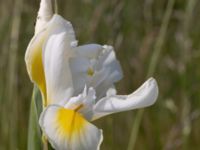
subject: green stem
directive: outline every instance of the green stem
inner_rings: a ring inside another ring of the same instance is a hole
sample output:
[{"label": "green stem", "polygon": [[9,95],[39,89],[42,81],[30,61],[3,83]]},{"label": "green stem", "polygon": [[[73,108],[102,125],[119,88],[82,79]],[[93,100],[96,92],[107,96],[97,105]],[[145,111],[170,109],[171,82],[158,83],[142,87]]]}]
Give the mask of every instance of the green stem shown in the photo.
[{"label": "green stem", "polygon": [[132,127],[131,134],[127,150],[133,150],[134,149],[137,138],[138,132],[139,132],[139,128],[143,113],[144,113],[144,109],[141,109],[141,111],[140,109],[136,115],[136,117],[134,123]]},{"label": "green stem", "polygon": [[[172,13],[173,7],[175,3],[175,0],[169,0],[167,6],[162,23],[158,38],[156,43],[155,44],[154,51],[150,61],[149,70],[148,68],[147,78],[154,75],[156,67],[157,67],[158,61],[162,48],[162,47],[164,43],[165,37],[168,27],[170,19]],[[129,141],[127,150],[132,150],[136,147],[135,146],[137,140],[139,129],[144,112],[144,109],[141,109],[137,112],[135,120],[132,127],[130,139]]]},{"label": "green stem", "polygon": [[54,0],[54,10],[57,15],[58,13],[58,5],[57,0]]},{"label": "green stem", "polygon": [[183,99],[182,102],[183,109],[182,110],[182,115],[181,120],[183,125],[182,134],[182,139],[183,143],[182,145],[182,149],[185,150],[189,148],[188,142],[189,140],[189,136],[191,132],[191,121],[189,116],[191,109],[191,104],[189,100],[189,93],[184,91],[187,91],[187,64],[190,60],[189,54],[191,49],[190,50],[190,46],[188,44],[189,40],[190,42],[191,40],[189,36],[189,31],[191,23],[191,21],[196,3],[199,1],[195,0],[191,0],[187,2],[187,6],[185,11],[185,15],[183,23],[183,44],[181,43],[183,51],[182,59],[183,65],[184,65],[186,69],[184,69],[181,75],[181,79],[182,87],[181,91],[182,99]]}]

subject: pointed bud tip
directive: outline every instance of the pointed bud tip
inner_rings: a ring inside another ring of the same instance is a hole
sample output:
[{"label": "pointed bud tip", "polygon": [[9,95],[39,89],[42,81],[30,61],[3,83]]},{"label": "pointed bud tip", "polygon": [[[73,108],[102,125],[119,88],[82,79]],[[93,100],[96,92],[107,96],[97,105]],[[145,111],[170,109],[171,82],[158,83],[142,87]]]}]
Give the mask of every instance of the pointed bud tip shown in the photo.
[{"label": "pointed bud tip", "polygon": [[53,13],[52,0],[41,0],[40,5],[40,7],[38,13],[38,17],[42,17],[41,18],[46,20],[50,20],[53,15]]}]

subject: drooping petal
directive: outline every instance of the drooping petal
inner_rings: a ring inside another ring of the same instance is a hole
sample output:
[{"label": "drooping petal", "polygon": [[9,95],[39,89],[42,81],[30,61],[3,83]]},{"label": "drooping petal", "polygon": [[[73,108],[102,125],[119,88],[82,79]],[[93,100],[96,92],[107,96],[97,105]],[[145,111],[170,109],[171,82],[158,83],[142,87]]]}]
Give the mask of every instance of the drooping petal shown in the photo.
[{"label": "drooping petal", "polygon": [[146,107],[151,105],[156,101],[158,94],[158,89],[157,84],[155,79],[151,78],[150,78],[140,87],[134,92],[132,94],[128,95],[111,95],[101,99],[101,100],[98,101],[93,110],[94,112],[93,120],[97,119],[106,115],[123,111],[126,111],[139,108]]},{"label": "drooping petal", "polygon": [[45,134],[50,142],[53,148],[57,150],[95,150],[99,149],[101,143],[103,138],[102,133],[102,131],[97,128],[82,117],[82,115],[74,111],[75,110],[66,109],[62,107],[55,105],[49,105],[41,115],[40,120],[39,122],[42,129]]}]

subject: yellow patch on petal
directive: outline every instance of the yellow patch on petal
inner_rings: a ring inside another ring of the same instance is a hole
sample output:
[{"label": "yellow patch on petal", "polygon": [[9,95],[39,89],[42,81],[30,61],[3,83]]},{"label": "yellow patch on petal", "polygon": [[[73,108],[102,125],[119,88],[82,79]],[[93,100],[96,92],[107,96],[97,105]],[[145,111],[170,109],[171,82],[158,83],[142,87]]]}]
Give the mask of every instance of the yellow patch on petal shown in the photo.
[{"label": "yellow patch on petal", "polygon": [[59,133],[62,137],[66,137],[70,139],[72,136],[76,136],[84,127],[85,126],[87,121],[84,119],[82,115],[81,115],[77,112],[73,110],[63,108],[59,108],[57,112],[56,123],[58,127],[58,131]]},{"label": "yellow patch on petal", "polygon": [[[28,62],[27,67],[29,74],[31,78],[38,86],[43,96],[43,102],[45,106],[46,104],[46,85],[44,72],[42,58],[42,49],[44,41],[46,36],[44,35],[40,35],[42,36],[38,37],[32,41],[31,41],[32,43],[30,44],[28,56]],[[37,39],[38,38],[40,39]]]},{"label": "yellow patch on petal", "polygon": [[89,76],[93,76],[94,74],[94,70],[92,68],[88,68],[87,73]]}]

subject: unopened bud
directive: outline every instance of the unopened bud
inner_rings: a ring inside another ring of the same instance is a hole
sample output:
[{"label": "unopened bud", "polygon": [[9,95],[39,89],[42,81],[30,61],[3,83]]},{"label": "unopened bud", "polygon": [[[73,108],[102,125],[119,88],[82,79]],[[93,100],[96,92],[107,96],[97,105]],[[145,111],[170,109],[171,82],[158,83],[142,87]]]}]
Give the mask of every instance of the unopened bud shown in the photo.
[{"label": "unopened bud", "polygon": [[40,5],[39,12],[38,10],[38,15],[36,20],[35,33],[36,34],[42,30],[45,26],[48,21],[52,18],[53,14],[52,0],[41,0]]}]

